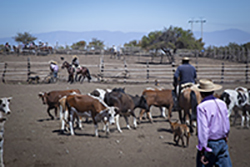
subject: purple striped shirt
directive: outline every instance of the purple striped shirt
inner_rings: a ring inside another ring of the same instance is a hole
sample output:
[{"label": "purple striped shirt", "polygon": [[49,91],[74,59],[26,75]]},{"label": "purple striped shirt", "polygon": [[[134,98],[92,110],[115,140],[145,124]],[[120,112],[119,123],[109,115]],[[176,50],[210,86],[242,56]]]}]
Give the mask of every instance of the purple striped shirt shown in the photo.
[{"label": "purple striped shirt", "polygon": [[204,98],[201,103],[197,106],[197,114],[198,142],[197,149],[201,151],[204,147],[205,151],[211,152],[212,150],[211,148],[207,147],[208,141],[209,140],[216,140],[224,138],[228,136],[230,129],[230,124],[228,116],[227,118],[228,111],[227,107],[224,101],[218,99],[211,95]]}]

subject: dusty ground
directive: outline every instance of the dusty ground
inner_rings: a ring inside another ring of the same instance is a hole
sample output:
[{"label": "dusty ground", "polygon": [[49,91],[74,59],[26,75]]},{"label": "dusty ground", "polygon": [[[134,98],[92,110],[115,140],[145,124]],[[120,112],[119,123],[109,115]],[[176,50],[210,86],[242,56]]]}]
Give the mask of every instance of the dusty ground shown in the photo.
[{"label": "dusty ground", "polygon": [[[70,85],[64,82],[46,85],[44,84],[35,85],[15,84],[0,84],[1,97],[9,96],[13,97],[10,107],[12,111],[11,115],[6,116],[8,119],[5,125],[4,158],[5,165],[8,167],[38,167],[47,166],[56,167],[63,166],[67,167],[88,166],[125,166],[141,166],[145,167],[160,166],[195,166],[197,136],[191,136],[189,148],[184,148],[174,145],[173,140],[173,136],[168,122],[159,116],[160,114],[157,108],[152,108],[152,112],[155,122],[152,124],[145,120],[141,123],[137,129],[127,130],[125,127],[125,122],[122,117],[120,123],[123,130],[122,134],[118,133],[114,125],[111,128],[111,132],[108,137],[102,130],[102,124],[99,124],[99,133],[101,137],[98,138],[94,137],[94,127],[92,123],[87,124],[83,123],[83,130],[76,130],[76,136],[71,136],[68,134],[63,135],[59,134],[60,124],[60,120],[50,120],[46,112],[46,108],[38,97],[38,92],[43,91],[57,90],[75,88],[80,89],[82,93],[88,93],[97,88],[104,88],[125,87],[126,91],[131,94],[140,94],[145,88],[154,86],[149,84],[135,85],[119,85],[92,83],[85,82],[82,84],[77,83]],[[236,167],[248,167],[250,163],[250,148],[249,144],[250,136],[250,129],[240,128],[239,121],[237,125],[231,128],[229,139],[229,149],[233,165]],[[28,56],[6,56],[0,55],[0,61],[25,61]],[[61,55],[54,55],[50,56],[38,57],[31,56],[31,60],[40,61],[54,59],[58,61]],[[84,63],[99,63],[99,59],[88,56],[81,56],[80,61],[84,61]],[[236,84],[224,85],[223,89],[228,88],[234,88],[239,85]],[[177,120],[178,116],[175,111],[172,118]],[[200,59],[199,61],[213,62],[213,60],[206,60]],[[171,85],[160,85],[166,88],[171,88]],[[139,114],[138,108],[135,114]],[[248,85],[241,86],[249,87]]]}]

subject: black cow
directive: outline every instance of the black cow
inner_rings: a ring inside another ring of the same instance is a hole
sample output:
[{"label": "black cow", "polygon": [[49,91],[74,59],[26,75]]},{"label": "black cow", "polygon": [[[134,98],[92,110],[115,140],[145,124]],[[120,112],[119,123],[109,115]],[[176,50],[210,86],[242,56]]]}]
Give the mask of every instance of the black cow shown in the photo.
[{"label": "black cow", "polygon": [[[104,100],[106,104],[110,106],[114,106],[119,108],[119,114],[123,116],[124,116],[125,120],[127,124],[127,128],[130,129],[129,123],[128,120],[128,116],[132,115],[134,119],[133,123],[135,128],[137,127],[136,117],[134,111],[136,108],[140,108],[148,110],[148,105],[144,96],[137,96],[139,95],[133,96],[123,92],[125,91],[122,88],[123,91],[117,91],[117,89],[109,93],[106,93],[105,96]],[[118,122],[118,119],[117,120]],[[119,123],[118,124],[119,126]]]}]

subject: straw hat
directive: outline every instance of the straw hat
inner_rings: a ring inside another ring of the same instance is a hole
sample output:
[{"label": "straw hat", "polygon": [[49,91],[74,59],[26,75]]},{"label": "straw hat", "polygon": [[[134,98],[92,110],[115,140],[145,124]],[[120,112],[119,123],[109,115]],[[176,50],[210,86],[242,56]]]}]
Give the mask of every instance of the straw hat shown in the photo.
[{"label": "straw hat", "polygon": [[215,84],[210,80],[208,79],[201,79],[200,81],[199,79],[199,84],[197,84],[191,87],[194,89],[200,92],[210,92],[218,90],[219,90],[223,87],[221,85]]},{"label": "straw hat", "polygon": [[190,60],[189,57],[183,57],[182,60],[185,61],[189,61]]},{"label": "straw hat", "polygon": [[74,55],[73,58],[74,60],[74,58],[78,58],[77,55]]},{"label": "straw hat", "polygon": [[57,62],[53,60],[50,60],[49,63],[52,64],[50,63],[57,64]]}]

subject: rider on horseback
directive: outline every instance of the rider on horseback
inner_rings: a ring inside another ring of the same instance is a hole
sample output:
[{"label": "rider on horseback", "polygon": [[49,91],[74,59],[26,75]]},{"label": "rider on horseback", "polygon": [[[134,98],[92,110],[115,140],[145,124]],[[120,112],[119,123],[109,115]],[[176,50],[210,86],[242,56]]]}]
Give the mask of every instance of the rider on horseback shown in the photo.
[{"label": "rider on horseback", "polygon": [[[190,64],[189,65],[189,60],[191,60],[187,57],[183,57],[182,61],[182,65],[178,66],[176,71],[174,75],[174,83],[173,83],[175,95],[177,97],[177,101],[178,101],[180,92],[181,92],[182,88],[184,88],[184,86],[181,86],[187,84],[187,83],[191,83],[195,84],[197,75],[196,76],[196,71],[195,67]],[[176,107],[178,108],[178,102]]]},{"label": "rider on horseback", "polygon": [[72,60],[72,64],[76,71],[77,72],[81,70],[81,66],[79,64],[79,60],[77,56],[75,55],[74,55]]}]

